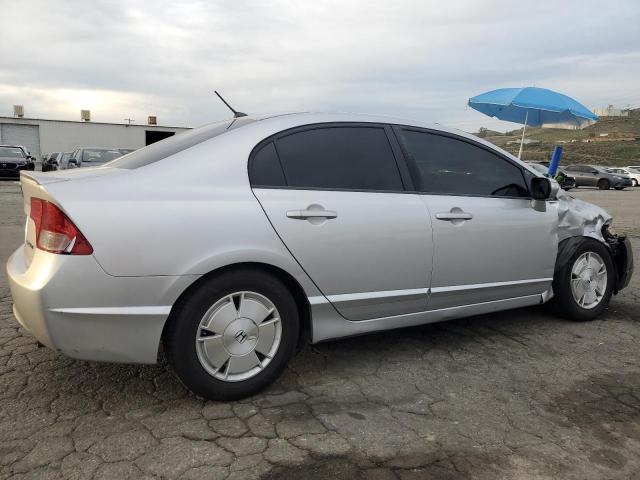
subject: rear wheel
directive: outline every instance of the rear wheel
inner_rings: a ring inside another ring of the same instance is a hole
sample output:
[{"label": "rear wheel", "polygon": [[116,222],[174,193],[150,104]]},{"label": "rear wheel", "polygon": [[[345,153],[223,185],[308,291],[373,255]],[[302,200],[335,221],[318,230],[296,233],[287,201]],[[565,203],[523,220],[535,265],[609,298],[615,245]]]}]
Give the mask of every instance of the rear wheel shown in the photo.
[{"label": "rear wheel", "polygon": [[610,184],[609,180],[605,179],[600,179],[597,183],[597,187],[601,190],[609,190],[610,188]]},{"label": "rear wheel", "polygon": [[298,341],[299,323],[296,302],[286,286],[276,278],[259,270],[239,270],[225,273],[207,280],[182,303],[172,317],[165,336],[166,351],[174,369],[184,384],[197,395],[214,400],[233,400],[253,395],[271,383],[279,376],[294,353]]},{"label": "rear wheel", "polygon": [[609,251],[602,243],[585,237],[578,245],[569,259],[555,274],[553,283],[554,297],[550,304],[553,310],[561,316],[572,320],[581,321],[593,320],[601,314],[608,304],[610,300],[615,279],[614,272],[614,266]]}]

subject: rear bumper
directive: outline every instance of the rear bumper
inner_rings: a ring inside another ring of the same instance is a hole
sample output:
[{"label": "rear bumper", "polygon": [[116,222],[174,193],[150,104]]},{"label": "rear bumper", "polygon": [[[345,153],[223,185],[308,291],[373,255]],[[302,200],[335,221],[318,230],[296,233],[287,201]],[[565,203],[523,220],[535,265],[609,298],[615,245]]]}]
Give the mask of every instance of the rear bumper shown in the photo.
[{"label": "rear bumper", "polygon": [[92,256],[56,255],[36,250],[31,265],[27,267],[22,246],[9,259],[7,266],[8,279],[14,304],[13,308],[14,314],[19,323],[42,343],[71,357],[86,360],[138,363],[155,363],[163,328],[173,303],[177,297],[195,278],[191,276],[179,277],[114,277],[105,273]]}]

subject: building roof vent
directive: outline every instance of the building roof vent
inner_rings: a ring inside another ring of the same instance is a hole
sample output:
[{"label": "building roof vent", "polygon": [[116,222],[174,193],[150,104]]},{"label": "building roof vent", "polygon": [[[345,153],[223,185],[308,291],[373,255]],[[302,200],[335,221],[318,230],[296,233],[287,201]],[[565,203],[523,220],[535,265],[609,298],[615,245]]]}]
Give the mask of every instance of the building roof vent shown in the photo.
[{"label": "building roof vent", "polygon": [[148,116],[148,125],[157,125],[157,117],[155,116]]},{"label": "building roof vent", "polygon": [[14,105],[13,107],[14,117],[21,118],[25,117],[24,116],[24,106],[22,105]]},{"label": "building roof vent", "polygon": [[90,115],[90,110],[81,110],[81,120],[87,122],[88,122],[91,120]]}]

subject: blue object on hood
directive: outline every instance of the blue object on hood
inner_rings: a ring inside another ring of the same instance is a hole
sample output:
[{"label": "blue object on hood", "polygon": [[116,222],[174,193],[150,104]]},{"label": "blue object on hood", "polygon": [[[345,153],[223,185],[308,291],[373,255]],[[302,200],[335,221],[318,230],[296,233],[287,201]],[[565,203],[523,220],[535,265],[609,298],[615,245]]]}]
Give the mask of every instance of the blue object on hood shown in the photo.
[{"label": "blue object on hood", "polygon": [[567,125],[579,128],[592,124],[598,120],[597,116],[577,101],[565,95],[548,89],[533,87],[523,88],[504,88],[484,93],[469,99],[468,105],[473,108],[487,115],[498,119],[534,127]]}]

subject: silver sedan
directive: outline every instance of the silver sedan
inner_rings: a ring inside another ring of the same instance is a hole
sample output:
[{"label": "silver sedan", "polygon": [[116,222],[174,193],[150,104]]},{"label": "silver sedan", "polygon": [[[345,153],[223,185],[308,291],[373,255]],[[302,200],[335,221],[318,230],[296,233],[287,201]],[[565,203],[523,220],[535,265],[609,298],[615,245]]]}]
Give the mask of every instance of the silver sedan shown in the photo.
[{"label": "silver sedan", "polygon": [[585,321],[599,316],[613,294],[627,285],[632,269],[629,242],[609,231],[610,217],[593,206],[576,205],[557,185],[501,149],[463,132],[393,118],[340,114],[291,114],[257,118],[243,117],[189,131],[124,156],[100,167],[44,173],[27,171],[20,176],[27,219],[24,242],[9,259],[7,266],[16,319],[44,344],[74,358],[103,361],[155,363],[161,344],[185,386],[210,399],[236,399],[256,393],[279,376],[301,340],[315,342],[549,302],[563,317]]}]

